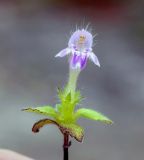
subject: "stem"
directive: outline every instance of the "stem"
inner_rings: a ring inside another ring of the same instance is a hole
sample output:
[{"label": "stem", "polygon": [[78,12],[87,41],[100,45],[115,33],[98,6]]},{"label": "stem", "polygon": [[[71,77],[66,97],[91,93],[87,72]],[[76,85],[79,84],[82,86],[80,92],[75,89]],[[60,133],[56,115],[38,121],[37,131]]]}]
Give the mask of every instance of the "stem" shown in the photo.
[{"label": "stem", "polygon": [[69,78],[67,86],[67,93],[71,92],[71,93],[73,97],[74,92],[75,94],[76,87],[78,76],[80,72],[80,70],[78,69],[72,69],[70,68],[69,74]]},{"label": "stem", "polygon": [[71,144],[71,142],[69,142],[69,134],[65,133],[64,135],[64,139],[63,150],[63,160],[68,160],[69,158],[68,154],[68,150]]}]

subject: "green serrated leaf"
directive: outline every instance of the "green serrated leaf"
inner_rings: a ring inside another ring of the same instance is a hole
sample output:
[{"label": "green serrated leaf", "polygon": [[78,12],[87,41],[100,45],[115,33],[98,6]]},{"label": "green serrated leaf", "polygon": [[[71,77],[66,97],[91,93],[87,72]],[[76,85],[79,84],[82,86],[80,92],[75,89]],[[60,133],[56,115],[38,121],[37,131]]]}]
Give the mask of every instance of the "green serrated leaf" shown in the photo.
[{"label": "green serrated leaf", "polygon": [[69,123],[67,124],[58,124],[61,126],[59,126],[61,131],[63,134],[68,133],[71,137],[75,138],[78,142],[82,142],[84,135],[84,129],[80,126],[76,124],[72,124],[74,123],[70,124]]},{"label": "green serrated leaf", "polygon": [[71,100],[71,92],[66,93],[66,90],[65,92],[66,89],[63,89],[63,90],[59,88],[57,90],[58,96],[61,102],[70,102]]},{"label": "green serrated leaf", "polygon": [[56,111],[60,112],[62,108],[62,105],[61,104],[57,104],[55,105]]},{"label": "green serrated leaf", "polygon": [[91,109],[80,108],[82,109],[78,109],[75,114],[75,118],[77,119],[81,117],[86,118],[97,121],[100,121],[108,124],[112,124],[113,122],[108,118],[102,114],[98,112]]},{"label": "green serrated leaf", "polygon": [[31,112],[40,114],[53,117],[54,118],[58,117],[57,116],[57,113],[53,107],[49,106],[43,106],[43,107],[29,108],[23,109],[23,111]]},{"label": "green serrated leaf", "polygon": [[70,102],[71,102],[71,92],[70,92],[66,95],[65,100],[65,101]]},{"label": "green serrated leaf", "polygon": [[79,91],[76,91],[74,97],[74,103],[75,105],[79,103],[81,102],[79,101],[81,101],[83,97],[81,95]]},{"label": "green serrated leaf", "polygon": [[57,93],[60,100],[64,99],[63,98],[63,92],[61,88],[57,88]]}]

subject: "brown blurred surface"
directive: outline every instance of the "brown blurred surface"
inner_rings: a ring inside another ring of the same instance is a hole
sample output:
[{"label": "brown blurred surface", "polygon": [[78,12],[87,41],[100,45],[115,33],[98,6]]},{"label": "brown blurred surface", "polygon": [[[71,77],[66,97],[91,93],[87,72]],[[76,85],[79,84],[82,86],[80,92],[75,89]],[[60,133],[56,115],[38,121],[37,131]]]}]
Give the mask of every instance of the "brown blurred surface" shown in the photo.
[{"label": "brown blurred surface", "polygon": [[33,160],[29,158],[24,156],[25,155],[21,155],[15,152],[7,150],[1,149],[0,152],[0,160]]}]

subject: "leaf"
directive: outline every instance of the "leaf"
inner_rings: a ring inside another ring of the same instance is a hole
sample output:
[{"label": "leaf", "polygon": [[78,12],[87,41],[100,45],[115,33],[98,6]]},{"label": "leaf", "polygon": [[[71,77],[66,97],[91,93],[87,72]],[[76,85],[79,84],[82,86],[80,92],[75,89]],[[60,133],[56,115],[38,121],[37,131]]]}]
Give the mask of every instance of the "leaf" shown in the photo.
[{"label": "leaf", "polygon": [[83,98],[80,93],[80,91],[76,91],[74,97],[74,103],[75,105],[79,103],[80,103]]},{"label": "leaf", "polygon": [[62,89],[58,87],[57,89],[57,93],[60,100],[63,99],[63,93]]},{"label": "leaf", "polygon": [[53,117],[54,118],[58,117],[57,116],[57,113],[53,107],[49,106],[43,106],[43,107],[29,108],[23,109],[23,111],[31,112],[40,114]]},{"label": "leaf", "polygon": [[39,132],[40,128],[41,128],[45,125],[50,124],[54,124],[58,126],[56,122],[52,120],[48,119],[43,119],[39,121],[34,124],[32,128],[32,131],[35,133]]},{"label": "leaf", "polygon": [[61,88],[57,88],[57,90],[58,96],[61,102],[70,102],[71,100],[71,92],[66,93],[66,88],[62,90]]},{"label": "leaf", "polygon": [[57,112],[60,112],[62,107],[62,105],[60,104],[56,104],[55,107]]},{"label": "leaf", "polygon": [[63,90],[59,88],[57,88],[57,90],[58,96],[60,100],[63,104],[68,104],[66,105],[70,104],[74,105],[74,106],[79,103],[80,103],[80,102],[83,98],[80,93],[80,91],[76,91],[73,93],[73,97],[71,91],[69,92],[68,93],[67,88],[64,88]]},{"label": "leaf", "polygon": [[91,109],[80,108],[82,109],[78,109],[75,114],[75,118],[77,119],[81,117],[86,118],[97,121],[100,121],[108,124],[112,124],[113,122],[108,118],[102,114],[98,112]]},{"label": "leaf", "polygon": [[76,139],[78,142],[82,142],[84,135],[84,129],[78,125],[76,124],[71,124],[67,123],[69,124],[59,124],[59,127],[61,131],[63,134],[67,133],[68,134],[72,137]]}]

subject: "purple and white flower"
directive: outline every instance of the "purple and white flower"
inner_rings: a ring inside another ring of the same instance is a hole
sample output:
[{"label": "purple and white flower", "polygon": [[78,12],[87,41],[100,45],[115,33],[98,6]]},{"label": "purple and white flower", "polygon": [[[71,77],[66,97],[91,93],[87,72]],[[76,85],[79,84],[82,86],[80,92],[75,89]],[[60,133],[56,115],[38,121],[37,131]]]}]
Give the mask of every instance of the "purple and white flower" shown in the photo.
[{"label": "purple and white flower", "polygon": [[96,65],[100,67],[100,64],[98,59],[96,55],[92,52],[93,38],[92,34],[85,29],[81,29],[74,32],[70,38],[68,43],[68,47],[59,52],[55,57],[63,57],[67,55],[70,55],[70,66],[73,70],[74,69],[80,68],[81,70],[86,67],[87,61],[89,59]]}]

